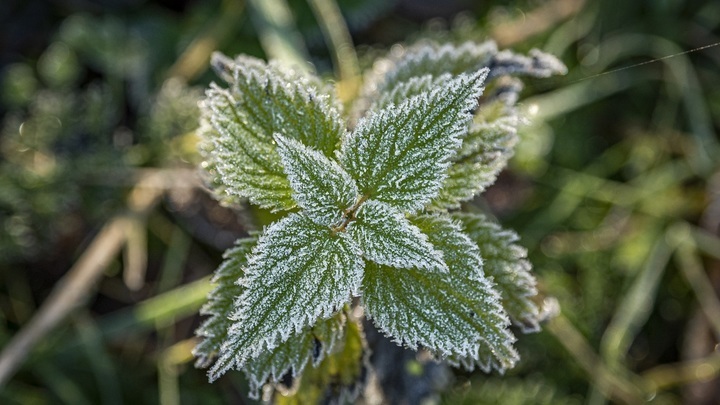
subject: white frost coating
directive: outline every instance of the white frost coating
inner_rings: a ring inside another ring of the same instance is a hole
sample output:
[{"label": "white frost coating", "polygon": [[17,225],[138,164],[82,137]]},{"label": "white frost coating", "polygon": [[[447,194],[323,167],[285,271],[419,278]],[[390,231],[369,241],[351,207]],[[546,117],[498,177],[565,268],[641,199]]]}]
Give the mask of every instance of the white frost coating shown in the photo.
[{"label": "white frost coating", "polygon": [[[515,105],[522,83],[507,74],[545,76],[562,72],[564,66],[555,58],[533,50],[528,57],[497,50],[494,42],[466,43],[460,46],[426,43],[394,52],[400,56],[388,58],[384,78],[369,82],[364,100],[355,104],[358,112],[371,109],[348,136],[332,91],[315,78],[243,55],[234,60],[215,54],[212,64],[230,87],[226,89],[212,84],[202,105],[201,152],[213,186],[231,202],[244,198],[274,211],[303,208],[269,226],[261,237],[233,250],[214,279],[219,285],[202,311],[211,316],[197,332],[204,339],[195,351],[201,365],[207,365],[219,351],[219,358],[209,373],[212,381],[231,368],[244,368],[255,397],[265,382],[277,382],[285,373],[299,374],[310,361],[319,362],[339,337],[338,310],[363,290],[362,304],[377,326],[399,343],[414,349],[425,347],[454,365],[502,372],[513,366],[519,357],[512,345],[515,339],[508,329],[511,319],[525,332],[537,330],[541,315],[530,297],[537,293],[525,250],[516,243],[518,237],[477,215],[457,214],[454,221],[448,214],[411,216],[423,209],[448,210],[491,184],[512,153],[520,120]],[[500,75],[482,101],[478,110],[483,82]]]},{"label": "white frost coating", "polygon": [[276,348],[294,333],[298,333],[307,326],[312,325],[319,319],[329,317],[350,300],[352,294],[357,294],[363,273],[363,263],[357,246],[346,237],[345,233],[332,234],[329,228],[316,224],[303,214],[290,214],[267,228],[250,255],[242,284],[246,289],[236,302],[236,311],[232,318],[235,322],[228,332],[228,337],[221,349],[219,357],[210,372],[210,379],[214,380],[231,368],[242,368],[247,361],[257,357],[264,351]]},{"label": "white frost coating", "polygon": [[297,140],[327,156],[333,156],[335,149],[345,132],[344,123],[340,115],[339,104],[317,78],[307,76],[251,57],[241,56],[233,60],[215,53],[212,63],[216,71],[230,86],[226,90],[213,83],[201,104],[202,118],[210,129],[199,132],[203,138],[201,150],[206,161],[203,165],[209,168],[215,177],[213,181],[222,191],[234,196],[230,201],[247,198],[253,203],[274,211],[286,210],[294,207],[291,190],[273,142],[273,135],[278,132],[289,138]]},{"label": "white frost coating", "polygon": [[249,118],[244,110],[236,108],[238,101],[230,92],[215,85],[206,91],[207,98],[200,103],[203,117],[214,130],[203,132],[204,154],[209,166],[213,167],[217,174],[216,182],[222,185],[226,192],[238,198],[247,198],[264,208],[276,210],[288,209],[294,206],[291,196],[291,189],[284,173],[280,159],[272,144],[258,137],[262,132],[257,123]]},{"label": "white frost coating", "polygon": [[437,197],[430,206],[448,209],[459,208],[460,202],[469,200],[495,182],[496,178],[513,154],[513,149],[518,140],[517,128],[520,124],[520,118],[516,115],[500,116],[492,122],[473,123],[451,165],[448,170],[448,175]]},{"label": "white frost coating", "polygon": [[362,194],[394,206],[405,212],[416,212],[436,196],[447,174],[450,159],[460,145],[460,138],[467,132],[471,114],[477,105],[477,99],[482,93],[482,85],[488,71],[484,70],[470,75],[463,75],[409,99],[396,107],[392,105],[361,120],[354,132],[345,139],[341,147],[340,162],[356,181]]},{"label": "white frost coating", "polygon": [[417,217],[414,221],[429,237],[430,242],[443,252],[449,268],[449,273],[430,273],[415,269],[400,271],[370,262],[366,264],[365,277],[363,283],[363,303],[367,313],[381,330],[401,344],[416,350],[421,346],[429,349],[437,356],[452,361],[456,358],[466,358],[481,361],[485,352],[492,352],[492,366],[501,371],[514,366],[518,359],[518,354],[512,346],[515,338],[508,329],[509,321],[500,303],[500,298],[491,281],[482,274],[482,261],[473,242],[459,230],[459,226],[446,217],[425,216]]},{"label": "white frost coating", "polygon": [[227,250],[223,256],[225,260],[216,271],[211,282],[217,285],[208,295],[208,300],[200,310],[200,315],[210,315],[194,333],[202,340],[193,350],[193,354],[196,358],[196,367],[204,368],[209,366],[219,350],[227,336],[227,332],[232,322],[229,318],[234,311],[234,299],[242,293],[242,287],[236,284],[237,280],[243,276],[243,268],[246,263],[246,257],[258,240],[254,237],[238,240],[233,248]]},{"label": "white frost coating", "polygon": [[423,41],[408,48],[406,52],[397,60],[394,69],[387,73],[383,82],[378,89],[380,93],[391,91],[400,83],[407,81],[411,78],[426,75],[439,76],[446,73],[457,74],[480,70],[487,65],[498,51],[497,45],[492,41],[487,41],[483,43],[466,42],[458,46],[451,44],[440,45],[430,41]]},{"label": "white frost coating", "polygon": [[350,175],[335,162],[321,153],[306,146],[295,140],[276,134],[275,138],[282,161],[293,191],[293,196],[298,205],[303,208],[309,217],[319,224],[324,225],[336,224],[342,219],[343,211],[354,204],[357,198],[358,189]]},{"label": "white frost coating", "polygon": [[306,327],[302,332],[294,334],[287,340],[274,349],[265,351],[255,358],[247,362],[244,367],[244,371],[248,379],[250,390],[249,394],[250,398],[257,399],[260,390],[266,382],[278,383],[286,373],[290,372],[293,377],[299,376],[310,361],[316,366],[330,352],[343,335],[345,322],[345,317],[341,312],[327,319],[322,320],[312,327]]},{"label": "white frost coating", "polygon": [[413,77],[408,80],[397,85],[390,91],[381,94],[374,100],[368,111],[378,111],[392,104],[397,106],[407,99],[427,91],[431,91],[432,87],[444,82],[451,80],[452,76],[448,74],[435,78],[429,74],[423,76]]},{"label": "white frost coating", "polygon": [[447,272],[447,266],[443,260],[443,255],[428,242],[428,238],[415,226],[411,224],[401,212],[387,204],[378,201],[370,200],[363,204],[356,215],[356,220],[350,223],[348,230],[351,239],[356,242],[362,251],[365,258],[374,262],[401,269],[416,268],[434,271]]},{"label": "white frost coating", "polygon": [[537,296],[536,281],[531,272],[531,263],[526,259],[527,251],[516,243],[519,238],[517,234],[511,231],[503,229],[480,214],[460,213],[454,213],[453,218],[461,221],[469,237],[477,244],[482,255],[485,260],[485,272],[493,278],[501,295],[505,309],[514,323],[525,333],[540,331],[539,323],[541,315],[538,307],[531,297]]},{"label": "white frost coating", "polygon": [[489,65],[491,71],[488,77],[492,78],[503,75],[526,75],[541,78],[546,78],[558,74],[563,75],[567,73],[567,67],[558,59],[554,56],[543,52],[537,49],[531,49],[528,56],[520,55],[508,50],[498,52],[493,58]]}]

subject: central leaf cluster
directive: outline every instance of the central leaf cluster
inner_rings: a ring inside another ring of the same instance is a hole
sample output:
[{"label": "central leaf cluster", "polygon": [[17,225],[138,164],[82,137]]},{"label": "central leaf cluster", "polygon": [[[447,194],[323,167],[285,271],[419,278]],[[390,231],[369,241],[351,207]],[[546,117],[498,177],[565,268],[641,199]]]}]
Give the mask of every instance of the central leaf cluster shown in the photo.
[{"label": "central leaf cluster", "polygon": [[[379,96],[365,106],[355,128],[348,133],[339,104],[330,89],[318,79],[243,55],[234,59],[215,54],[212,64],[229,87],[211,86],[203,103],[202,150],[214,190],[224,202],[235,203],[247,199],[263,208],[287,214],[255,237],[240,241],[215,276],[219,284],[203,312],[213,315],[197,332],[206,339],[195,350],[202,366],[218,355],[209,375],[213,380],[232,367],[246,370],[255,393],[267,378],[277,381],[290,369],[298,375],[311,358],[314,363],[331,352],[332,346],[346,335],[344,308],[357,296],[377,327],[401,344],[414,349],[422,347],[458,366],[505,370],[518,361],[509,327],[511,318],[531,330],[537,327],[538,310],[528,298],[536,293],[523,249],[513,244],[517,238],[478,215],[447,212],[489,184],[507,159],[515,135],[513,123],[501,116],[473,122],[486,78],[496,72],[516,72],[541,75],[558,67],[541,61],[497,52],[494,45],[469,44],[457,47],[422,46],[399,62],[376,87]],[[506,111],[513,102],[496,95],[497,111]],[[498,86],[496,94],[506,94],[508,90]]]},{"label": "central leaf cluster", "polygon": [[[328,96],[319,96],[311,84],[302,87],[280,82],[283,77],[279,70],[271,77],[273,67],[262,68],[261,62],[247,58],[231,61],[217,57],[214,63],[222,65],[232,84],[243,92],[214,88],[206,102],[217,110],[232,109],[235,116],[229,119],[225,113],[211,115],[211,126],[228,137],[219,138],[214,146],[218,152],[241,150],[248,152],[232,167],[217,167],[224,177],[244,185],[232,189],[271,209],[284,209],[288,203],[281,197],[274,199],[253,181],[254,165],[280,172],[272,158],[277,154],[294,202],[302,211],[288,215],[266,229],[249,257],[242,284],[246,287],[239,300],[236,326],[230,330],[229,349],[222,355],[211,372],[216,376],[233,364],[239,366],[288,339],[289,335],[330,316],[349,302],[352,295],[361,295],[364,271],[369,264],[391,276],[391,272],[413,270],[428,273],[447,273],[449,269],[442,252],[433,246],[424,232],[408,218],[430,202],[442,187],[450,160],[468,129],[488,69],[457,76],[405,100],[375,113],[360,121],[352,134],[337,129],[344,127]],[[323,144],[335,138],[341,145],[334,157],[323,150]],[[300,125],[309,116],[321,121],[303,130],[293,130],[292,125]],[[254,91],[260,91],[275,104],[263,109],[263,101],[255,101]],[[469,349],[473,339],[467,339],[466,347],[454,354],[473,356]],[[245,134],[259,140],[272,139],[266,145],[251,143]],[[256,123],[252,119],[262,114],[269,116],[269,122]],[[482,274],[478,264],[478,278]]]}]

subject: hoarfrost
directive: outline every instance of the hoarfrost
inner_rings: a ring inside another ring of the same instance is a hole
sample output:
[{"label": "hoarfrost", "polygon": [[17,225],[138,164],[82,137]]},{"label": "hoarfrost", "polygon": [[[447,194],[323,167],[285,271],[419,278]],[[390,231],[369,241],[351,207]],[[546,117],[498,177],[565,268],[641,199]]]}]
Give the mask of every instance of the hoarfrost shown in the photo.
[{"label": "hoarfrost", "polygon": [[536,281],[531,272],[531,266],[525,249],[516,243],[519,238],[517,234],[511,231],[503,229],[480,214],[454,213],[453,217],[462,222],[466,232],[477,245],[485,260],[485,269],[487,274],[493,277],[502,298],[504,307],[513,321],[524,333],[535,332],[539,330],[540,312],[532,297],[537,296]]},{"label": "hoarfrost", "polygon": [[477,99],[482,92],[482,86],[487,70],[470,75],[462,75],[440,86],[434,86],[431,90],[411,98],[397,106],[391,105],[363,119],[343,143],[341,148],[340,161],[356,181],[361,193],[379,201],[385,202],[407,212],[415,212],[436,196],[445,178],[450,158],[460,145],[460,139],[467,131],[471,113],[477,105]]},{"label": "hoarfrost", "polygon": [[365,258],[374,262],[401,269],[414,268],[443,272],[447,270],[447,266],[444,262],[442,254],[429,243],[427,237],[415,226],[410,223],[401,212],[387,204],[377,201],[370,200],[361,207],[357,214],[357,219],[348,226],[348,232],[352,240],[356,242],[362,251]]},{"label": "hoarfrost", "polygon": [[264,351],[276,348],[294,333],[300,333],[302,329],[330,316],[339,308],[350,301],[351,294],[357,294],[362,279],[363,263],[357,248],[343,233],[334,234],[326,227],[317,225],[304,214],[291,214],[267,228],[249,257],[245,277],[242,282],[246,289],[235,304],[236,310],[232,318],[234,322],[228,333],[228,338],[221,348],[220,355],[210,372],[210,379],[215,379],[231,368],[242,368],[246,362],[259,356]]},{"label": "hoarfrost", "polygon": [[515,339],[508,329],[509,321],[500,303],[500,297],[489,278],[484,276],[479,251],[472,241],[460,231],[459,226],[446,217],[423,215],[413,221],[429,238],[436,248],[443,252],[449,269],[448,273],[430,273],[417,269],[397,271],[389,267],[367,262],[363,284],[363,303],[369,316],[378,327],[401,344],[416,350],[419,346],[423,346],[441,358],[464,358],[480,360],[483,352],[490,351],[493,355],[493,364],[501,371],[517,362],[518,356],[512,345]]},{"label": "hoarfrost", "polygon": [[276,134],[275,138],[282,161],[293,191],[293,196],[300,207],[304,209],[308,216],[320,225],[331,225],[337,223],[342,219],[343,211],[352,205],[357,198],[358,191],[354,181],[338,164],[321,153],[306,146],[295,140]]}]

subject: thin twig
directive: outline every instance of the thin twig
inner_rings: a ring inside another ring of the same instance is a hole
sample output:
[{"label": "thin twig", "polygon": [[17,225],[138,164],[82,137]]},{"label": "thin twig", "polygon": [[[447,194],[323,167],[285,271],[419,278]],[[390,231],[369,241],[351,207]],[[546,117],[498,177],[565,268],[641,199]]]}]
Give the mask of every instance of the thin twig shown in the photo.
[{"label": "thin twig", "polygon": [[75,308],[86,298],[90,289],[101,275],[103,271],[122,247],[125,241],[126,214],[113,219],[106,224],[77,262],[57,284],[50,295],[32,318],[12,339],[5,347],[0,355],[0,386],[4,385],[15,372],[32,348],[53,329]]},{"label": "thin twig", "polygon": [[288,5],[286,0],[248,0],[248,4],[251,8],[253,21],[256,25],[259,38],[266,55],[268,59],[275,59],[299,69],[307,70],[309,68],[308,61],[308,52],[302,37],[297,30],[293,14]]},{"label": "thin twig", "polygon": [[360,78],[360,71],[358,59],[349,30],[337,4],[334,0],[308,0],[312,8],[317,21],[322,31],[332,55],[336,75],[340,81],[338,91],[341,100],[345,102],[353,99],[359,90]]},{"label": "thin twig", "polygon": [[688,282],[695,294],[702,310],[713,330],[715,335],[716,341],[720,341],[720,301],[711,281],[707,275],[703,267],[702,262],[696,251],[695,247],[691,241],[687,241],[678,248],[676,255],[678,266]]},{"label": "thin twig", "polygon": [[717,351],[704,358],[675,364],[666,364],[655,367],[644,372],[641,376],[656,390],[663,390],[671,388],[675,386],[685,385],[702,381],[708,381],[720,375],[720,352]]},{"label": "thin twig", "polygon": [[184,170],[176,171],[157,170],[144,177],[131,192],[128,198],[128,212],[119,215],[108,221],[70,270],[58,283],[30,321],[16,334],[0,353],[0,387],[4,385],[17,370],[33,347],[44,337],[66,318],[69,313],[85,301],[108,265],[123,247],[128,237],[127,228],[128,221],[139,216],[146,216],[154,207],[168,188],[182,184],[193,187],[195,183],[188,182],[188,176]]},{"label": "thin twig", "polygon": [[643,382],[641,378],[628,370],[610,370],[602,361],[579,331],[562,315],[558,315],[546,324],[546,329],[571,353],[573,357],[591,378],[591,382],[607,397],[614,398],[622,403],[631,404],[643,403],[644,391],[631,381]]},{"label": "thin twig", "polygon": [[222,40],[228,37],[238,25],[244,11],[245,6],[244,2],[234,0],[223,2],[223,7],[218,18],[203,32],[199,35],[190,43],[177,60],[168,70],[168,77],[176,77],[188,82],[196,78],[206,70],[212,53],[217,50]]},{"label": "thin twig", "polygon": [[123,261],[124,265],[123,274],[123,281],[128,288],[133,291],[138,291],[143,287],[145,280],[145,275],[147,267],[147,248],[146,223],[145,218],[138,216],[127,218],[126,227],[126,233],[125,248],[123,251]]},{"label": "thin twig", "polygon": [[630,288],[617,305],[618,309],[606,329],[601,341],[600,350],[605,362],[614,367],[622,363],[634,339],[649,317],[653,307],[661,280],[672,254],[672,248],[666,241],[665,235],[661,235],[655,242],[642,270],[633,282]]}]

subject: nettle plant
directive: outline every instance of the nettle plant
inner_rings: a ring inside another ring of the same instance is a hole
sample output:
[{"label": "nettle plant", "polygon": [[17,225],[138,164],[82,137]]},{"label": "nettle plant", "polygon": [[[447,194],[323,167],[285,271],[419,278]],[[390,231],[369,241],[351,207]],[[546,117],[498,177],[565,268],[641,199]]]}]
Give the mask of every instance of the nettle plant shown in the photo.
[{"label": "nettle plant", "polygon": [[246,201],[284,216],[254,236],[239,240],[213,278],[217,284],[202,312],[210,316],[197,332],[202,339],[194,352],[199,367],[211,366],[208,377],[213,381],[232,368],[245,371],[254,398],[265,383],[277,384],[287,374],[352,388],[364,373],[363,354],[367,352],[361,325],[363,313],[376,327],[399,344],[414,350],[424,349],[453,366],[502,372],[518,362],[511,322],[525,332],[538,330],[540,312],[533,298],[537,291],[525,250],[517,244],[517,236],[481,214],[459,211],[460,203],[471,199],[492,183],[511,155],[521,120],[515,105],[522,86],[516,75],[543,77],[564,72],[564,66],[555,58],[533,49],[527,57],[498,49],[493,42],[446,45],[424,42],[408,48],[398,48],[386,58],[377,62],[350,114],[345,114],[330,85],[300,71],[245,56],[232,59],[216,54],[211,63],[228,87],[211,84],[201,105],[203,114],[201,126],[203,165],[221,202],[236,204]]}]

